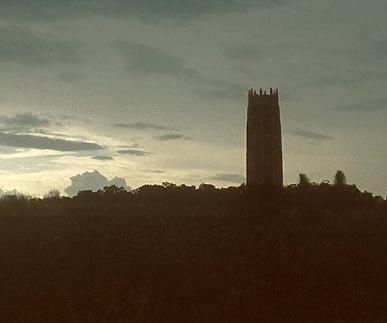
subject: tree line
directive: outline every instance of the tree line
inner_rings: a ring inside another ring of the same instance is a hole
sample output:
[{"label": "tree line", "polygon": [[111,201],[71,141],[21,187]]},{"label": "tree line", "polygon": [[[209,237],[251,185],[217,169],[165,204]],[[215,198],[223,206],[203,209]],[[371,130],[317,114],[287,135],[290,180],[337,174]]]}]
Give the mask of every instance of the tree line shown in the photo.
[{"label": "tree line", "polygon": [[[217,203],[233,204],[237,203],[274,204],[286,207],[304,206],[311,208],[320,208],[324,209],[370,207],[387,208],[387,201],[381,197],[366,191],[362,192],[355,184],[348,184],[345,172],[338,170],[335,175],[332,182],[326,181],[319,183],[311,182],[306,174],[300,173],[298,183],[279,188],[264,185],[256,188],[248,187],[243,183],[239,186],[232,186],[225,188],[218,188],[211,184],[202,183],[197,187],[193,185],[178,185],[167,181],[160,184],[147,184],[130,191],[116,185],[106,186],[98,191],[82,190],[73,198],[62,196],[58,190],[52,190],[43,196],[43,200],[55,201],[62,200],[71,200],[79,202],[119,201],[128,203],[132,202],[173,203],[177,205],[185,204],[206,203],[206,204]],[[0,194],[0,201],[4,202],[17,201],[37,201],[41,199],[13,192],[9,194]]]}]

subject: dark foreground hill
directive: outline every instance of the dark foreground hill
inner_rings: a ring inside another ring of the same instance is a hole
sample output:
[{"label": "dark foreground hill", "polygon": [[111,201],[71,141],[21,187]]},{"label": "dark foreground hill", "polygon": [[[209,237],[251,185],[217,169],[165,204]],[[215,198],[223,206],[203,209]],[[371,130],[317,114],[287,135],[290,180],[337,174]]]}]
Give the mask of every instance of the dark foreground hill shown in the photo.
[{"label": "dark foreground hill", "polygon": [[246,196],[242,188],[217,191],[203,185],[200,191],[192,188],[165,185],[164,187],[145,187],[134,194],[122,192],[113,188],[97,193],[84,192],[74,199],[54,198],[42,200],[7,198],[0,203],[0,322],[40,322],[266,322],[387,322],[387,215],[385,202],[360,193],[351,188],[292,187],[277,195]]}]

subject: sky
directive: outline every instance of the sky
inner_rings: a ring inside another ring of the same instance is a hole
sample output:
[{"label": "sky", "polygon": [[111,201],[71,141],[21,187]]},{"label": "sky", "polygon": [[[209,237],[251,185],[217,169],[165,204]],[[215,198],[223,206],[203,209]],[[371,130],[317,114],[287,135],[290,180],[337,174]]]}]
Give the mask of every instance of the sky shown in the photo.
[{"label": "sky", "polygon": [[148,183],[172,182],[189,184],[212,183],[219,187],[237,185],[245,181],[245,137],[247,94],[249,88],[279,88],[283,136],[284,179],[286,184],[297,183],[299,173],[305,173],[315,182],[332,179],[336,170],[344,170],[349,182],[357,184],[360,189],[387,196],[386,146],[387,96],[387,23],[384,15],[387,9],[386,0],[367,2],[360,0],[244,0],[144,0],[140,1],[98,0],[2,0],[0,15],[0,189],[41,195],[54,188],[64,192],[76,175],[96,171],[110,180],[115,177],[124,178],[131,188]]}]

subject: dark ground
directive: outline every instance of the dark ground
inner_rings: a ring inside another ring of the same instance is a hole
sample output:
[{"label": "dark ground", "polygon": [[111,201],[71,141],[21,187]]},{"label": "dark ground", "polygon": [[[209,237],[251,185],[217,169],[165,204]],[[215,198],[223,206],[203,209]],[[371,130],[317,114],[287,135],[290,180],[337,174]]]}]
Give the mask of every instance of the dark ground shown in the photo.
[{"label": "dark ground", "polygon": [[88,195],[72,199],[21,200],[11,199],[0,202],[0,321],[9,323],[40,322],[261,322],[387,322],[387,207],[379,202],[354,203],[351,207],[337,203],[312,205],[301,198],[295,203],[284,200],[263,199],[259,202],[251,202],[234,191],[229,194],[214,193],[192,197],[174,195],[156,196],[144,194],[138,198],[123,194]]}]

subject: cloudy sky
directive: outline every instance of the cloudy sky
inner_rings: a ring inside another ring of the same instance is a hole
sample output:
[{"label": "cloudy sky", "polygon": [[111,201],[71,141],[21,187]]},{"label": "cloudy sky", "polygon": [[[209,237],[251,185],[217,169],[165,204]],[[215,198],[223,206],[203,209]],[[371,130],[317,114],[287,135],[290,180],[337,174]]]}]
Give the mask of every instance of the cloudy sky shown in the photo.
[{"label": "cloudy sky", "polygon": [[64,0],[2,0],[0,14],[0,189],[13,189],[39,195],[52,188],[63,190],[70,184],[70,177],[88,171],[97,170],[108,178],[124,177],[130,187],[165,181],[192,184],[211,182],[219,186],[236,185],[244,181],[245,165],[245,133],[247,90],[251,87],[279,87],[283,132],[285,183],[295,183],[300,172],[306,173],[314,181],[331,179],[337,169],[343,170],[351,182],[364,189],[383,195],[387,194],[386,144],[387,98],[387,44],[386,1],[334,0],[198,0],[194,1],[176,0]]}]

